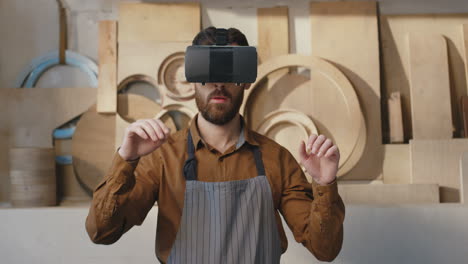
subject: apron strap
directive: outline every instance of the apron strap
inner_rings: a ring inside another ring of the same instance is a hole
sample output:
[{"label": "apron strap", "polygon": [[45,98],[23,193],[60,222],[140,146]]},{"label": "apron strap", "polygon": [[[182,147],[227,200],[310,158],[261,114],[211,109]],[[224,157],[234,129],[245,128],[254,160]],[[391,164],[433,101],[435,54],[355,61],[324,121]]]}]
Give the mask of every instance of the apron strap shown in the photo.
[{"label": "apron strap", "polygon": [[[191,134],[189,129],[187,140],[187,147],[188,157],[184,164],[183,169],[184,176],[186,180],[197,180],[197,161],[194,154],[195,150]],[[262,159],[262,155],[260,150],[258,146],[252,146],[252,151],[254,155],[255,162],[257,170],[257,175],[266,175],[264,165]]]},{"label": "apron strap", "polygon": [[195,158],[194,149],[195,151],[191,134],[189,129],[188,134],[187,142],[188,158],[184,163],[183,170],[184,176],[186,180],[196,180],[197,176],[197,162]]},{"label": "apron strap", "polygon": [[262,175],[266,176],[265,171],[264,165],[262,159],[262,155],[259,147],[254,145],[252,150],[253,152],[258,175]]}]

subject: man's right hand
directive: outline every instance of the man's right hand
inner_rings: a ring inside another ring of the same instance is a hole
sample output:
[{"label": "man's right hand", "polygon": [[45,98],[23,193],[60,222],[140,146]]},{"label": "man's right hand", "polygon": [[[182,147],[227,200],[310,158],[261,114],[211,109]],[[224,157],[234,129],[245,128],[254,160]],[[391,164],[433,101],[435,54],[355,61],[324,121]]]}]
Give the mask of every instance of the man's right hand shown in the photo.
[{"label": "man's right hand", "polygon": [[170,130],[160,119],[143,119],[135,122],[128,126],[126,129],[123,142],[118,152],[123,159],[128,161],[137,159],[154,151],[164,143],[170,134]]}]

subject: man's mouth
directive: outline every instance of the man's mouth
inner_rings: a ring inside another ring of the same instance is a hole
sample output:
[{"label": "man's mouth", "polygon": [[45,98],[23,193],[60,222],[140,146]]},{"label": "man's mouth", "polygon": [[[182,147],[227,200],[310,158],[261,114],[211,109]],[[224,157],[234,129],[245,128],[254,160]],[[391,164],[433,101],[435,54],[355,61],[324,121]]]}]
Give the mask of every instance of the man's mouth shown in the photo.
[{"label": "man's mouth", "polygon": [[222,96],[214,96],[212,97],[211,97],[210,101],[217,103],[223,103],[227,101],[228,99],[228,97]]}]

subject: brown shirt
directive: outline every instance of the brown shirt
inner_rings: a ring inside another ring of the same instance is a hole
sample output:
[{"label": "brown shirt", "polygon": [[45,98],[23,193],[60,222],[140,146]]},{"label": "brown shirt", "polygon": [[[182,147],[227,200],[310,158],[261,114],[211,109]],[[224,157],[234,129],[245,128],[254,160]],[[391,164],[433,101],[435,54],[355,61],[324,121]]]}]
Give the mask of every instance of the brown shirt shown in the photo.
[{"label": "brown shirt", "polygon": [[113,244],[126,232],[135,225],[141,225],[147,214],[157,200],[158,204],[158,214],[156,238],[156,254],[159,260],[166,261],[176,237],[184,205],[185,180],[183,174],[183,165],[187,157],[187,135],[190,128],[196,152],[198,180],[209,182],[240,180],[257,176],[256,166],[248,144],[259,146],[261,151],[266,173],[272,192],[276,218],[283,252],[287,250],[287,241],[279,214],[281,213],[292,232],[297,242],[301,243],[319,260],[333,260],[341,249],[343,238],[344,205],[338,193],[336,181],[326,186],[308,182],[301,168],[289,151],[272,140],[247,128],[242,117],[242,134],[246,141],[238,149],[235,144],[222,154],[208,144],[200,137],[195,116],[192,120],[190,127],[172,134],[162,146],[150,154],[130,162],[123,160],[119,154],[115,153],[111,167],[101,183],[95,189],[92,202],[86,222],[86,229],[91,240],[99,244]]}]

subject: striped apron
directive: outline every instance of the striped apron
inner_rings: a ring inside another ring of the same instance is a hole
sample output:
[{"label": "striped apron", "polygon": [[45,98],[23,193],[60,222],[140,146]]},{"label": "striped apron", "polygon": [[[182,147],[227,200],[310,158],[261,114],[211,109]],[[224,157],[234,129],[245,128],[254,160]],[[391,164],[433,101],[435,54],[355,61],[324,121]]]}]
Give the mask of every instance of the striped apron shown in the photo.
[{"label": "striped apron", "polygon": [[[180,263],[227,264],[280,263],[281,251],[279,234],[275,217],[272,195],[269,183],[266,177],[259,147],[249,145],[252,149],[258,176],[250,179],[222,182],[205,182],[197,181],[196,168],[196,160],[194,154],[194,148],[191,135],[189,130],[188,139],[188,158],[184,166],[184,175],[186,179],[186,186],[183,212],[180,227],[168,258],[167,263]],[[240,142],[235,146],[240,147],[245,141],[241,133]]]}]

